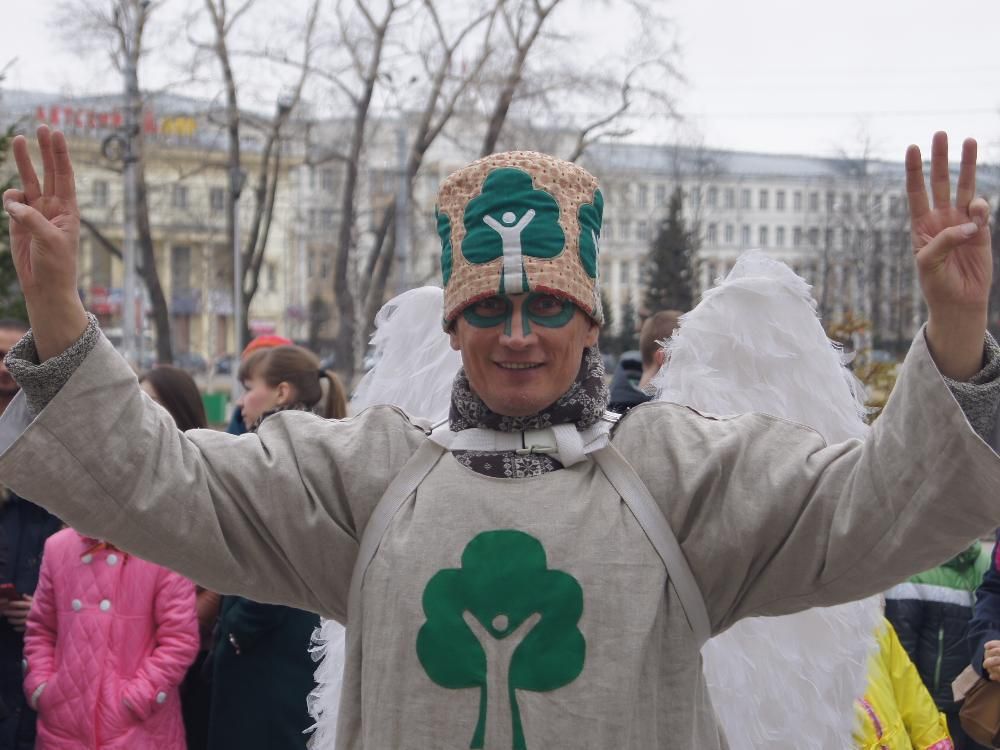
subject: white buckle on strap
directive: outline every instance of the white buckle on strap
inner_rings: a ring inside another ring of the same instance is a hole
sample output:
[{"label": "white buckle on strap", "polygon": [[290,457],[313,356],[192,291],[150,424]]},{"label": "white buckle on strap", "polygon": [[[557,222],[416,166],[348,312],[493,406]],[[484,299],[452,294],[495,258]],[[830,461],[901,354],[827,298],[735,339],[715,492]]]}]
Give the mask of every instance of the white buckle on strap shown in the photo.
[{"label": "white buckle on strap", "polygon": [[536,430],[505,432],[480,428],[472,428],[452,433],[447,423],[436,426],[430,435],[430,439],[450,451],[467,450],[485,452],[498,452],[511,451],[519,455],[544,454],[556,457],[565,468],[585,460],[587,456],[609,444],[609,433],[614,423],[607,420],[601,420],[592,426],[581,431],[571,424],[562,424]]},{"label": "white buckle on strap", "polygon": [[559,448],[553,430],[549,428],[537,430],[526,430],[520,433],[523,447],[515,449],[515,453],[519,455],[536,454],[558,454]]}]

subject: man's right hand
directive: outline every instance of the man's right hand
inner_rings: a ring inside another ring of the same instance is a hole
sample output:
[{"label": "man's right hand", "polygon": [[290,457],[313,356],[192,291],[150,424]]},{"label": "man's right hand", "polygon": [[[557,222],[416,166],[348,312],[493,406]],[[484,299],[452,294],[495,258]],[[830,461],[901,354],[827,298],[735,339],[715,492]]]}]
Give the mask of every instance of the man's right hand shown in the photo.
[{"label": "man's right hand", "polygon": [[990,680],[1000,682],[1000,641],[994,640],[985,643],[984,654],[983,670],[988,676]]},{"label": "man's right hand", "polygon": [[77,261],[80,227],[80,217],[76,199],[74,175],[65,136],[60,132],[52,133],[45,125],[36,132],[43,168],[44,181],[40,183],[29,154],[27,139],[18,135],[13,141],[13,153],[23,189],[10,189],[3,193],[3,207],[11,217],[10,234],[13,260],[24,295],[40,361],[56,356],[77,341],[86,328],[88,320],[77,290]]}]

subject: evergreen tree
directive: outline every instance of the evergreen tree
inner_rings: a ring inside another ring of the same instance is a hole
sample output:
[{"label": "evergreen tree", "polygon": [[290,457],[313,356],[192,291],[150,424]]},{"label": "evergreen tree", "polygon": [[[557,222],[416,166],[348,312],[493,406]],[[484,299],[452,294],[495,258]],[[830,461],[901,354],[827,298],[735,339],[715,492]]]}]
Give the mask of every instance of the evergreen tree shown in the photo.
[{"label": "evergreen tree", "polygon": [[673,192],[670,198],[667,218],[660,223],[645,264],[645,277],[646,289],[644,298],[645,308],[652,312],[669,309],[690,310],[693,305],[694,294],[693,285],[694,276],[693,271],[694,254],[696,250],[696,234],[687,228],[683,217],[682,192],[678,186]]},{"label": "evergreen tree", "polygon": [[[27,313],[23,296],[17,278],[9,242],[9,217],[5,211],[0,210],[0,318],[13,318],[27,321]],[[13,127],[0,136],[0,174],[5,173],[4,164],[9,156],[11,141],[14,135]],[[0,184],[0,193],[13,186],[13,179],[9,178]]]}]

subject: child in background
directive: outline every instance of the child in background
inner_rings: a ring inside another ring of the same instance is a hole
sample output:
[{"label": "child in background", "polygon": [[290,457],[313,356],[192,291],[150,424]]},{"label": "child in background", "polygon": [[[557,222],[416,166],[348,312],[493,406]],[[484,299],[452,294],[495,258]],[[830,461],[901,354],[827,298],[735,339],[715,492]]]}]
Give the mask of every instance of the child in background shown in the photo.
[{"label": "child in background", "polygon": [[37,750],[97,748],[104,750],[182,750],[186,747],[178,687],[199,649],[194,585],[182,576],[71,529],[64,529],[47,540],[38,587],[28,619],[25,640],[25,695],[38,713]]},{"label": "child in background", "polygon": [[[237,596],[223,596],[215,645],[211,655],[212,691],[209,747],[213,750],[305,750],[309,736],[303,732],[313,723],[307,710],[307,697],[313,688],[316,665],[309,653],[311,638],[319,623],[319,615],[290,607],[261,603]],[[311,411],[324,418],[343,418],[346,414],[345,392],[336,374],[321,370],[317,356],[299,346],[280,346],[253,351],[241,364],[239,376],[246,390],[238,404],[248,429],[254,432],[268,415],[278,411]],[[281,503],[283,496],[269,497],[270,502]]]},{"label": "child in background", "polygon": [[868,684],[863,697],[858,700],[858,728],[855,733],[856,747],[860,750],[954,750],[944,715],[937,708],[890,623],[884,619],[877,633],[878,650],[871,658]]}]

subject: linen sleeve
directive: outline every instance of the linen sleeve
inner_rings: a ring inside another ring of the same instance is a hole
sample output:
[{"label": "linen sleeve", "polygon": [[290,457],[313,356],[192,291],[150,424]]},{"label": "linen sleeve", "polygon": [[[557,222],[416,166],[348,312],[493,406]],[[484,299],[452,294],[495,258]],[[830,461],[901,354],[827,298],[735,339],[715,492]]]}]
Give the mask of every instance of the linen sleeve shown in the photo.
[{"label": "linen sleeve", "polygon": [[241,594],[258,601],[286,604],[342,620],[359,536],[371,511],[392,478],[426,436],[397,410],[378,406],[353,419],[332,422],[304,412],[282,412],[266,419],[257,433],[237,437],[210,430],[178,431],[168,413],[143,394],[131,369],[102,335],[83,362],[36,417],[29,415],[20,393],[0,420],[0,482],[47,508],[82,533],[109,540],[125,550],[179,572],[215,592]]}]

